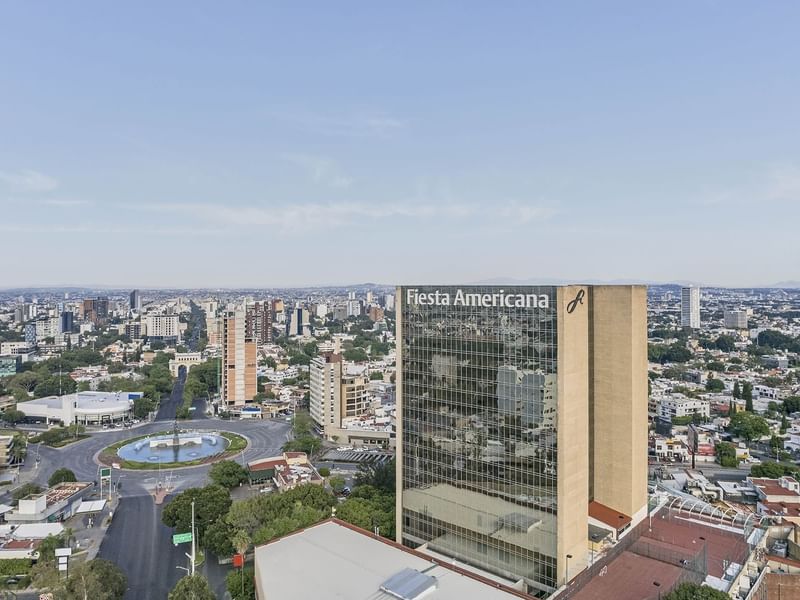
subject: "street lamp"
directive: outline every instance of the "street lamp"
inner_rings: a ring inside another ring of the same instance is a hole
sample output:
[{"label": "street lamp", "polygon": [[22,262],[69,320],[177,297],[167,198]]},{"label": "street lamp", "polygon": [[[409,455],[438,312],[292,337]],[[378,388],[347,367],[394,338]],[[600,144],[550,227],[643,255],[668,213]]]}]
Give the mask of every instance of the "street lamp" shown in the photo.
[{"label": "street lamp", "polygon": [[569,578],[569,559],[573,558],[574,557],[570,554],[566,554],[566,563],[565,584],[565,588],[568,584]]},{"label": "street lamp", "polygon": [[595,533],[591,535],[592,544],[591,547],[592,554],[591,557],[591,564],[593,565],[595,561],[595,544],[599,536],[599,534]]},{"label": "street lamp", "polygon": [[660,582],[656,581],[654,581],[653,584],[656,588],[658,591],[658,600],[661,600],[661,595],[660,586],[661,586]]}]

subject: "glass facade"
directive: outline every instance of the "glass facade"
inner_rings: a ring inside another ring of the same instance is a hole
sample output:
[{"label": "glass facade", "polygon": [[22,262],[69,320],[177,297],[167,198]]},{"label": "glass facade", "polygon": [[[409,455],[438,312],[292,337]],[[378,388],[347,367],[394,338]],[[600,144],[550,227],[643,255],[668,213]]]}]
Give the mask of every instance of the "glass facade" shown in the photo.
[{"label": "glass facade", "polygon": [[544,597],[556,588],[557,522],[557,431],[558,423],[556,287],[427,287],[401,288],[402,426],[402,520],[403,542],[414,547],[424,544],[431,550],[514,581],[524,579],[530,594]]}]

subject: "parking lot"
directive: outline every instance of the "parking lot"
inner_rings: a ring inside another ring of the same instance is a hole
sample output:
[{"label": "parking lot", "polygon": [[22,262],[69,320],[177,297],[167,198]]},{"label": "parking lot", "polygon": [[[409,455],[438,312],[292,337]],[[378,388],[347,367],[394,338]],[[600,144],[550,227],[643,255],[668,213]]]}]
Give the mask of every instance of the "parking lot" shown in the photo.
[{"label": "parking lot", "polygon": [[346,462],[364,464],[382,464],[392,459],[395,454],[380,450],[366,450],[362,451],[350,450],[343,451],[339,450],[330,450],[323,456],[323,460],[333,462]]}]

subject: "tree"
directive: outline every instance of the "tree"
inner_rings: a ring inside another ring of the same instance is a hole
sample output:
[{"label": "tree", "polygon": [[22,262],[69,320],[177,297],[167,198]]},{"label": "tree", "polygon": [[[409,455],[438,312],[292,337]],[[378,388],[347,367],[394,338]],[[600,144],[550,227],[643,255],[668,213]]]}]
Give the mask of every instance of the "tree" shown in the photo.
[{"label": "tree", "polygon": [[745,381],[742,387],[742,397],[746,403],[745,411],[753,412],[753,390],[752,383]]},{"label": "tree", "polygon": [[384,376],[382,372],[378,371],[375,371],[370,374],[370,380],[375,380],[375,381],[379,380],[383,380]]},{"label": "tree", "polygon": [[770,430],[768,424],[764,418],[749,412],[738,412],[733,415],[730,420],[729,430],[736,436],[744,439],[748,444],[757,439],[769,434]]},{"label": "tree", "polygon": [[235,570],[229,572],[226,577],[226,587],[233,600],[255,600],[255,588],[254,569],[251,567],[246,567],[240,573]]},{"label": "tree", "polygon": [[387,492],[394,493],[396,484],[395,477],[395,460],[393,459],[383,464],[377,465],[367,465],[363,464],[359,467],[359,471],[355,477],[355,483],[357,486],[364,485],[368,485]]},{"label": "tree", "polygon": [[2,415],[3,420],[10,424],[15,424],[23,421],[26,417],[25,413],[19,410],[15,409],[10,409],[5,411]]},{"label": "tree", "polygon": [[712,392],[721,392],[726,388],[722,380],[712,378],[707,380],[706,385],[706,390]]},{"label": "tree", "polygon": [[330,469],[327,467],[321,467],[318,469],[318,473],[323,477],[329,477],[330,475]]},{"label": "tree", "polygon": [[274,358],[270,356],[269,355],[266,359],[266,366],[274,370],[277,366],[277,364]]},{"label": "tree", "polygon": [[120,600],[124,597],[127,587],[127,576],[113,563],[103,559],[96,559],[79,564],[70,569],[69,577],[66,583],[64,599],[69,600]]},{"label": "tree", "polygon": [[781,416],[781,421],[780,430],[781,434],[785,434],[789,427],[789,422],[785,414]]},{"label": "tree", "polygon": [[718,442],[715,448],[715,454],[720,465],[724,467],[735,467],[739,464],[736,458],[736,451],[733,444],[726,442]]},{"label": "tree", "polygon": [[213,464],[209,471],[209,477],[213,483],[224,487],[230,489],[238,486],[242,483],[248,480],[248,472],[238,463],[231,460],[226,460]]},{"label": "tree", "polygon": [[736,399],[741,399],[742,395],[741,394],[741,388],[738,380],[734,383],[733,392],[733,398]]},{"label": "tree", "polygon": [[73,471],[67,468],[62,467],[53,472],[48,481],[48,486],[51,487],[63,482],[76,482],[77,479]]},{"label": "tree", "polygon": [[345,486],[346,482],[344,478],[340,476],[331,476],[328,480],[329,485],[335,494],[340,494],[343,490]]},{"label": "tree", "polygon": [[353,362],[365,362],[369,359],[364,349],[360,348],[353,348],[344,351],[343,355],[345,360]]},{"label": "tree", "polygon": [[785,475],[796,476],[798,469],[796,465],[789,463],[784,463],[766,462],[758,465],[754,465],[751,469],[751,476],[755,477],[778,478]]},{"label": "tree", "polygon": [[24,484],[15,490],[12,494],[12,498],[16,503],[21,499],[31,495],[41,493],[42,489],[40,486],[32,482]]},{"label": "tree", "polygon": [[195,525],[198,539],[202,541],[207,527],[216,521],[226,513],[231,505],[231,501],[228,490],[221,486],[213,484],[202,488],[190,488],[178,495],[162,510],[162,522],[166,525],[174,528],[179,532],[191,532],[191,506],[193,500],[195,504]]},{"label": "tree", "polygon": [[168,600],[217,600],[207,581],[202,575],[196,574],[191,576],[185,576],[180,579],[168,596]]},{"label": "tree", "polygon": [[672,591],[664,596],[662,600],[730,600],[730,595],[710,587],[698,585],[690,582],[686,582],[679,585]]},{"label": "tree", "polygon": [[203,547],[213,553],[219,558],[230,557],[235,551],[231,541],[235,531],[233,527],[222,517],[207,527],[203,540]]},{"label": "tree", "polygon": [[726,335],[721,335],[716,339],[715,344],[716,348],[724,352],[733,352],[736,348],[735,343],[736,341],[734,337]]}]

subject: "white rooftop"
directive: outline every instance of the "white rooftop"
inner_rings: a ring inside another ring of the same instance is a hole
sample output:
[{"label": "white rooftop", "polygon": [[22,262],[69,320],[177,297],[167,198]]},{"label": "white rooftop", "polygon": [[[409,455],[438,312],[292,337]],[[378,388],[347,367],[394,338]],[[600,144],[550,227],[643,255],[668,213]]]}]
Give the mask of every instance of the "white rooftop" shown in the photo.
[{"label": "white rooftop", "polygon": [[332,520],[329,520],[259,547],[255,551],[256,585],[266,596],[288,600],[304,600],[323,596],[327,600],[397,600],[395,596],[380,589],[406,569],[411,569],[435,579],[435,587],[428,588],[424,595],[425,600],[464,600],[473,598],[483,600],[509,600],[519,596],[437,563],[433,560]]}]

